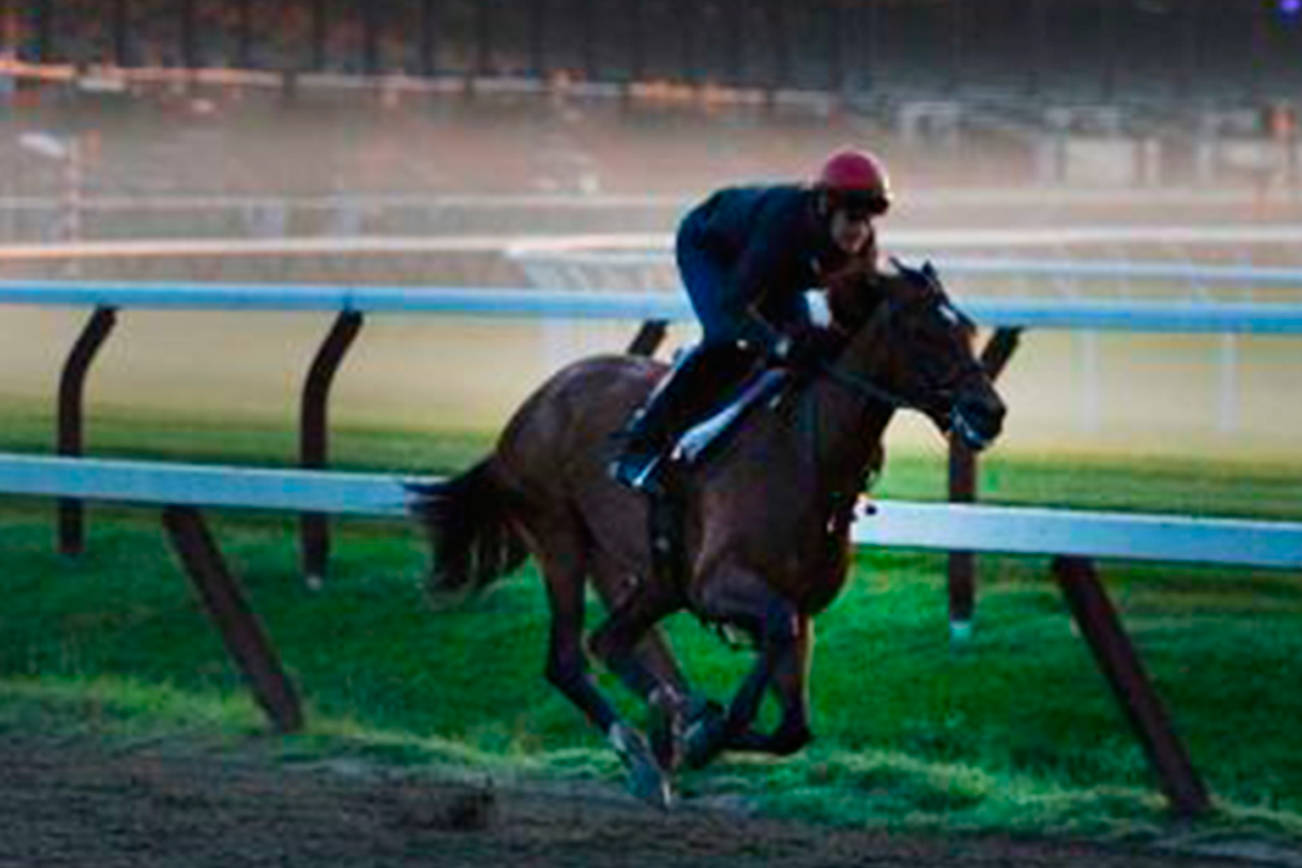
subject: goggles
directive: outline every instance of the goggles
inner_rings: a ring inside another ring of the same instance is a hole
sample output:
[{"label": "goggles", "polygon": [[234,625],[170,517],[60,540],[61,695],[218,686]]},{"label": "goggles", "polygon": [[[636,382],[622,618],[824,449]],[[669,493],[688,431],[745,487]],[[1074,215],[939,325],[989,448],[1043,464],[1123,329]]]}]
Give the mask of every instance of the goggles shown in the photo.
[{"label": "goggles", "polygon": [[847,218],[853,221],[863,221],[885,214],[889,208],[889,200],[879,192],[853,190],[835,192],[831,198],[831,204],[833,208],[844,212]]}]

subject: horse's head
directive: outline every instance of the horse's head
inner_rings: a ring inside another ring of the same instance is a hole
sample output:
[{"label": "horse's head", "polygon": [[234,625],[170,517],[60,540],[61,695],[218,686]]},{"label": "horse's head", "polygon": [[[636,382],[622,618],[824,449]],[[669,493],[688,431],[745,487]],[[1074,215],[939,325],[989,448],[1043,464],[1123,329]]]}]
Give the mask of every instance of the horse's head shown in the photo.
[{"label": "horse's head", "polygon": [[974,323],[951,303],[931,263],[915,269],[894,261],[897,271],[829,289],[828,301],[835,325],[850,335],[841,364],[856,367],[894,404],[920,410],[943,431],[955,430],[971,448],[982,449],[999,436],[1006,408],[973,351]]}]

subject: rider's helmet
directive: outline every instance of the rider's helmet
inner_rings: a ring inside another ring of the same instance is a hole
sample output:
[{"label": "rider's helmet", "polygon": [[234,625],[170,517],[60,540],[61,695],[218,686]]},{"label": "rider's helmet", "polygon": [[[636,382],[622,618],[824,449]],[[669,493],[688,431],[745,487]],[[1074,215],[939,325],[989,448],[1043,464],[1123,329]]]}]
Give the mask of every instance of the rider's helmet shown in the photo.
[{"label": "rider's helmet", "polygon": [[844,149],[834,153],[824,162],[814,186],[826,197],[829,210],[844,209],[855,217],[870,217],[882,215],[889,209],[892,199],[889,178],[880,159],[869,152],[855,149]]}]

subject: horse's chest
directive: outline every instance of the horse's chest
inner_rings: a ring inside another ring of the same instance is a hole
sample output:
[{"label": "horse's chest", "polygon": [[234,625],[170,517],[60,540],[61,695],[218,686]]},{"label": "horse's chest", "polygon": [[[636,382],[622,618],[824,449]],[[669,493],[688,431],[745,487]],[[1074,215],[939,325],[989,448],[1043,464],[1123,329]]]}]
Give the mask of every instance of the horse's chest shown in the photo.
[{"label": "horse's chest", "polygon": [[747,546],[749,562],[771,587],[796,604],[801,611],[814,615],[832,602],[846,583],[848,562],[846,537],[841,529],[820,521],[810,523],[803,532],[784,537],[778,534],[753,537]]},{"label": "horse's chest", "polygon": [[766,474],[746,478],[752,493],[743,499],[735,496],[740,484],[707,489],[694,512],[688,546],[692,554],[691,582],[703,596],[712,582],[739,573],[757,577],[805,612],[813,614],[828,606],[845,584],[848,561],[848,529],[851,512],[844,508],[843,498],[793,474],[801,465],[798,455],[771,463]]}]

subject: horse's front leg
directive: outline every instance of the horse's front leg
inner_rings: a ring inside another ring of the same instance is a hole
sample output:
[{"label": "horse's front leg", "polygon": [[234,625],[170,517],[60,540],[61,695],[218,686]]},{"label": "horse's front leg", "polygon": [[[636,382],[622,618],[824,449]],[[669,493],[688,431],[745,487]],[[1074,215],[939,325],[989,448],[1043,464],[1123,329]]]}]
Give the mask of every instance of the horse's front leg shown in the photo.
[{"label": "horse's front leg", "polygon": [[808,679],[813,645],[813,621],[808,615],[802,613],[797,616],[795,639],[787,647],[774,666],[770,685],[781,707],[781,719],[772,733],[761,733],[751,729],[734,736],[724,745],[725,749],[755,751],[785,756],[797,752],[812,740],[809,718]]},{"label": "horse's front leg", "polygon": [[[740,574],[729,581],[719,581],[705,591],[703,602],[707,615],[742,627],[755,638],[758,648],[755,665],[743,681],[722,720],[706,714],[687,729],[684,752],[690,765],[703,766],[726,748],[785,754],[796,751],[810,740],[806,682],[811,641],[810,620],[787,599],[773,591],[761,578],[748,574]],[[765,691],[771,686],[777,691],[782,707],[782,721],[772,734],[757,733],[752,727]]]}]

